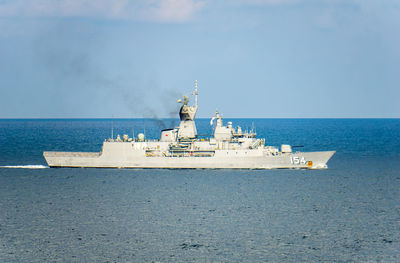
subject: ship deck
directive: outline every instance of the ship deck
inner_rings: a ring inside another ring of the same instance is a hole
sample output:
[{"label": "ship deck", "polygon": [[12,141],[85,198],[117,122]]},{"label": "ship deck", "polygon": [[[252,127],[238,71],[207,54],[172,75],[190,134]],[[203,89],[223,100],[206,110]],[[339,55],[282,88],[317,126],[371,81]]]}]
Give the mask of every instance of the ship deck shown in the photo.
[{"label": "ship deck", "polygon": [[43,155],[49,157],[99,157],[101,153],[97,152],[62,152],[50,151],[46,151],[48,152],[44,152]]}]

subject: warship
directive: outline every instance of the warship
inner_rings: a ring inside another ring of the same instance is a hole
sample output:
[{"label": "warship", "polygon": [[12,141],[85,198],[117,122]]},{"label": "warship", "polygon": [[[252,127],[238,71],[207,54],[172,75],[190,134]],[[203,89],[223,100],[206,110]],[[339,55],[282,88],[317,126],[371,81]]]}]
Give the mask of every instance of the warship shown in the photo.
[{"label": "warship", "polygon": [[200,138],[197,133],[195,118],[198,108],[198,88],[196,80],[194,91],[194,105],[189,106],[189,97],[185,96],[177,102],[182,103],[179,113],[180,121],[179,126],[172,129],[162,129],[160,138],[156,140],[146,139],[143,133],[138,134],[136,138],[131,138],[127,135],[119,136],[104,140],[101,152],[61,152],[49,151],[42,153],[49,167],[83,167],[106,168],[158,168],[179,169],[183,168],[202,169],[264,169],[285,168],[326,169],[328,160],[335,154],[335,151],[301,152],[293,151],[294,147],[284,144],[279,147],[265,145],[265,139],[256,137],[254,130],[244,131],[238,125],[235,129],[230,121],[224,127],[222,115],[217,111],[209,123],[214,126],[214,134],[208,138]]}]

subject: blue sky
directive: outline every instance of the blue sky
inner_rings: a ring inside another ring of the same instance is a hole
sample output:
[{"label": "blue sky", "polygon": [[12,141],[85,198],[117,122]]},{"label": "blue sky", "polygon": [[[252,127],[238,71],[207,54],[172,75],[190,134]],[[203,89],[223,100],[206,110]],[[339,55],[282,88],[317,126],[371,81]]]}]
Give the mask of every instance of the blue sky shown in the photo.
[{"label": "blue sky", "polygon": [[318,0],[233,0],[229,1],[161,0],[94,0],[0,0],[0,118],[62,118],[123,117],[174,117],[179,106],[175,101],[184,94],[190,94],[197,78],[199,87],[199,117],[211,117],[216,108],[226,117],[267,118],[363,118],[400,117],[400,0]]}]

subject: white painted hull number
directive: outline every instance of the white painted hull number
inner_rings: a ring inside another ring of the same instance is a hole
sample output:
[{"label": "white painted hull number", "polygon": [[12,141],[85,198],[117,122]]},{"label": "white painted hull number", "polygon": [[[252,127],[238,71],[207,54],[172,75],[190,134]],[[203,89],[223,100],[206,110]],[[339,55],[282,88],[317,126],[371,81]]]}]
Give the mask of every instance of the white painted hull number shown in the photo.
[{"label": "white painted hull number", "polygon": [[291,164],[295,164],[297,165],[302,164],[306,164],[306,161],[304,157],[292,156],[290,157],[291,163]]}]

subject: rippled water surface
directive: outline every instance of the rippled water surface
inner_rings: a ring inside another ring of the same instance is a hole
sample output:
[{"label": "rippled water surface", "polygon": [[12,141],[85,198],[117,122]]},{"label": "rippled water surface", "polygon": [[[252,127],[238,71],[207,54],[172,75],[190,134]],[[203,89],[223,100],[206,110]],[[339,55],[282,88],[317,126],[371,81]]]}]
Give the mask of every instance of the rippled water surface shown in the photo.
[{"label": "rippled water surface", "polygon": [[[110,120],[0,120],[0,262],[208,262],[400,262],[400,120],[284,120],[256,119],[255,123],[259,137],[266,137],[269,145],[289,144],[305,146],[303,151],[324,150],[338,150],[326,170],[190,170],[134,169],[88,169],[74,168],[48,169],[41,153],[45,150],[83,151],[100,151],[102,140],[110,135]],[[115,134],[132,133],[132,120],[114,120]],[[160,127],[158,123],[146,120],[147,137],[157,137]],[[200,120],[197,126],[200,134],[210,133],[208,120]],[[239,119],[231,121],[244,127],[251,127],[252,120]],[[143,120],[135,120],[135,131],[140,132],[144,124]]]}]

